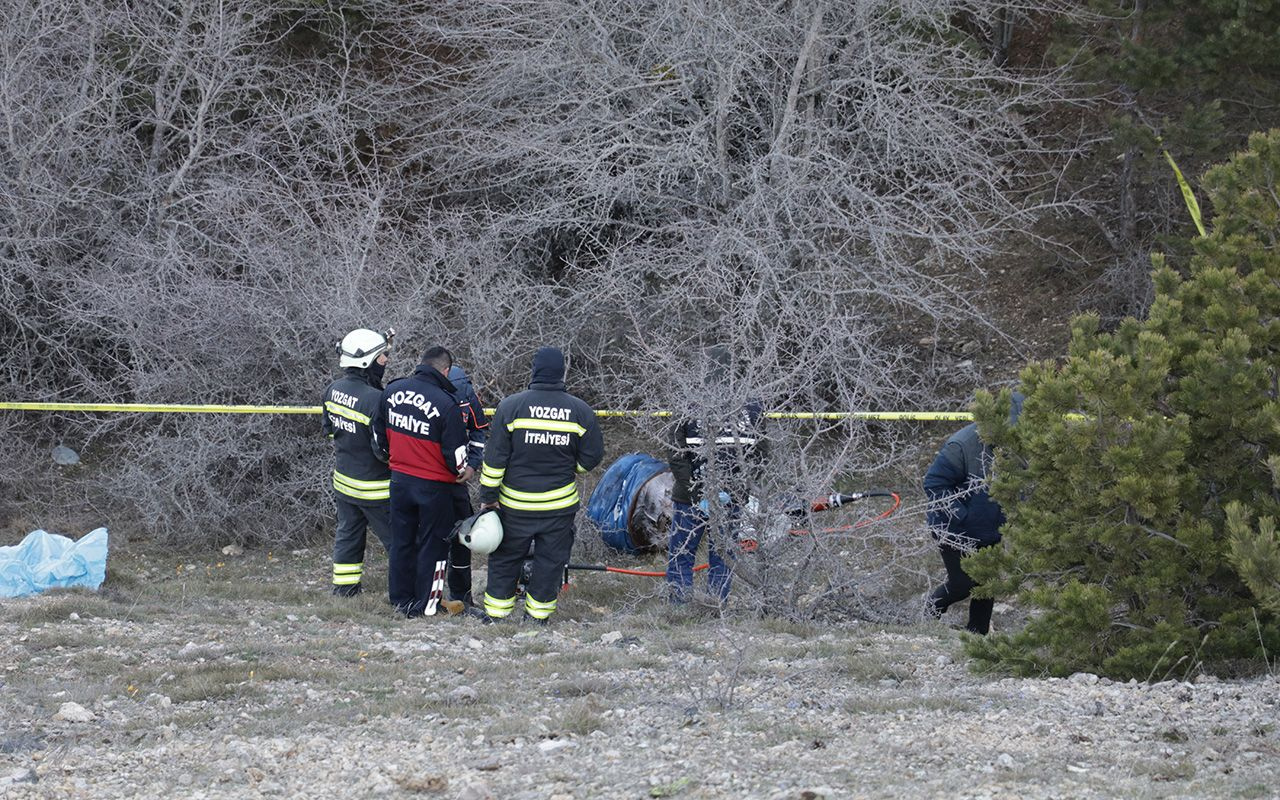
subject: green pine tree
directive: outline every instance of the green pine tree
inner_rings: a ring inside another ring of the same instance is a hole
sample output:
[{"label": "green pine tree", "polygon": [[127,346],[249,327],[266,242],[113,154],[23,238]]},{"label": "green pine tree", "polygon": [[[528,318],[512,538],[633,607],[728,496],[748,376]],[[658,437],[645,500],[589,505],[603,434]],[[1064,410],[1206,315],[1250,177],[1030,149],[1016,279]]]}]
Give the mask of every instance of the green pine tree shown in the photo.
[{"label": "green pine tree", "polygon": [[1280,545],[1273,520],[1280,518],[1280,400],[1280,195],[1280,130],[1250,138],[1250,148],[1203,177],[1215,212],[1211,234],[1196,241],[1184,274],[1155,257],[1155,298],[1146,320],[1127,319],[1113,333],[1100,333],[1096,316],[1079,317],[1065,363],[1034,363],[1021,374],[1027,400],[1017,426],[1007,424],[1008,397],[981,396],[975,408],[983,436],[999,448],[992,494],[1006,507],[1005,547],[976,553],[966,564],[985,594],[1014,594],[1035,613],[1021,631],[967,642],[975,658],[1027,674],[1066,674],[1083,669],[1122,678],[1154,679],[1188,674],[1204,663],[1217,670],[1260,664],[1259,657],[1280,652]]},{"label": "green pine tree", "polygon": [[1273,42],[1280,20],[1280,3],[1230,0],[1166,0],[1135,3],[1130,0],[1082,0],[1083,13],[1065,15],[1054,38],[1053,54],[1105,102],[1098,106],[1108,133],[1072,173],[1094,204],[1103,235],[1118,260],[1107,283],[1125,309],[1145,308],[1150,288],[1141,280],[1124,278],[1132,268],[1119,265],[1145,263],[1145,254],[1157,247],[1180,258],[1189,254],[1185,238],[1193,233],[1192,220],[1183,207],[1179,187],[1163,156],[1167,150],[1189,176],[1241,148],[1250,132],[1280,125],[1280,50]]}]

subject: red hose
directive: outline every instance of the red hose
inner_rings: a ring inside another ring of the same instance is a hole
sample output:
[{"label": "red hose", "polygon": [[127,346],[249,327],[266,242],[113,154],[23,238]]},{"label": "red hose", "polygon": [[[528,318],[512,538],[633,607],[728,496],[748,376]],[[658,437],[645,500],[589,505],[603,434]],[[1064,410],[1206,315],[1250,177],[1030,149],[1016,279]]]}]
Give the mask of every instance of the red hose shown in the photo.
[{"label": "red hose", "polygon": [[819,529],[812,531],[801,529],[794,529],[788,532],[793,536],[801,536],[813,533],[838,533],[863,527],[888,518],[901,506],[900,496],[894,492],[888,492],[893,499],[893,503],[888,509],[875,517],[869,518],[850,525]]},{"label": "red hose", "polygon": [[[900,496],[893,491],[886,494],[893,498],[893,503],[887,510],[876,516],[850,525],[815,530],[795,529],[790,530],[788,535],[795,536],[824,533],[839,533],[863,527],[888,518],[899,509],[901,502]],[[666,571],[648,571],[606,566],[591,566],[570,564],[567,569],[583,569],[635,576],[648,577],[665,577]],[[739,542],[740,548],[746,552],[754,552],[758,547],[758,541],[750,538]],[[708,562],[692,567],[695,573],[709,568]],[[885,496],[883,495],[863,495],[867,496]]]}]

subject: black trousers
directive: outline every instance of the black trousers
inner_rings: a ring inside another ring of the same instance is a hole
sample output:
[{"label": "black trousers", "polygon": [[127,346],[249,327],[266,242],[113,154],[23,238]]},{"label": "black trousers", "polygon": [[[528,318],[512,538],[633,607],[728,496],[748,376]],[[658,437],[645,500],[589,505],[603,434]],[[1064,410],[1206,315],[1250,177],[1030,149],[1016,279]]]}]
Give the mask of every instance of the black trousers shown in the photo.
[{"label": "black trousers", "polygon": [[[967,552],[951,546],[941,541],[938,548],[948,575],[946,582],[934,589],[930,596],[931,613],[936,617],[940,617],[952,605],[969,597],[976,582],[962,570],[961,561]],[[994,599],[972,599],[969,603],[969,615],[966,630],[985,636],[989,631],[994,603]]]},{"label": "black trousers", "polygon": [[392,545],[390,522],[389,503],[385,501],[371,505],[353,503],[335,495],[337,525],[333,553],[333,585],[358,586],[361,582],[367,542],[367,531],[371,529],[389,553]]},{"label": "black trousers", "polygon": [[[448,588],[451,599],[458,600],[469,598],[472,588],[472,552],[459,541],[453,540],[450,545],[449,557]],[[455,484],[453,492],[454,514],[457,519],[464,519],[472,515],[473,511],[468,488],[465,484]]]},{"label": "black trousers", "polygon": [[437,605],[443,597],[449,550],[449,536],[456,518],[452,484],[428,480],[393,472],[390,489],[390,511],[392,534],[388,580],[389,600],[397,610],[409,616],[435,613]]},{"label": "black trousers", "polygon": [[536,619],[546,619],[555,611],[557,598],[562,584],[563,572],[571,554],[575,535],[573,514],[546,515],[513,513],[501,508],[499,512],[503,527],[503,541],[488,559],[488,578],[484,601],[486,614],[492,617],[506,617],[513,611],[518,582],[523,562],[533,547],[531,576],[525,588],[525,612]]}]

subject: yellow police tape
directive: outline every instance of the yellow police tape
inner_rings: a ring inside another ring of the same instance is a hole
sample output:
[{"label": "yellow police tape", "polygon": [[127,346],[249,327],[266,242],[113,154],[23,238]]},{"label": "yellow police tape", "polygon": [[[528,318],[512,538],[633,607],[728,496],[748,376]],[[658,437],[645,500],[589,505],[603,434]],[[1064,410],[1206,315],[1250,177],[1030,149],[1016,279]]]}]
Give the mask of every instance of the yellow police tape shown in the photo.
[{"label": "yellow police tape", "polygon": [[265,406],[237,405],[159,404],[109,404],[46,402],[0,402],[0,410],[39,411],[105,412],[114,413],[200,413],[223,414],[318,414],[322,411],[321,406]]},{"label": "yellow police tape", "polygon": [[[0,402],[0,411],[58,411],[81,412],[134,413],[252,414],[293,414],[316,415],[322,412],[321,406],[221,405],[176,404],[111,404],[48,402]],[[848,419],[874,421],[971,421],[973,417],[970,412],[849,411],[845,412],[767,412],[765,416],[772,419],[823,420],[836,421]],[[599,417],[672,417],[671,411],[600,410],[595,413]],[[486,409],[487,413],[492,414],[494,409]]]},{"label": "yellow police tape", "polygon": [[[1202,220],[1201,210],[1195,195],[1180,169],[1167,149],[1162,148],[1162,152],[1174,174],[1189,213],[1198,231],[1200,237],[1206,237],[1206,230]],[[1157,142],[1163,144],[1163,140],[1157,136]]]}]

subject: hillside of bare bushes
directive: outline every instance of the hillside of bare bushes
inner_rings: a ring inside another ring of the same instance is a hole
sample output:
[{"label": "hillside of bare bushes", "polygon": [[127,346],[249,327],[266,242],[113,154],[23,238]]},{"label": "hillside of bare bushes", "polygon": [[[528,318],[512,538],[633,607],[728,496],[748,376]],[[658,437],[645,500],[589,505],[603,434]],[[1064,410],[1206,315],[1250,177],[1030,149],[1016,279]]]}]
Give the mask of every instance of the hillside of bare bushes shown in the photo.
[{"label": "hillside of bare bushes", "polygon": [[[354,327],[400,330],[390,375],[407,374],[428,344],[448,344],[490,403],[525,385],[530,354],[549,343],[570,354],[569,385],[597,407],[679,411],[759,397],[776,410],[962,409],[977,388],[1008,383],[1026,358],[1053,353],[1081,285],[1057,265],[1074,248],[1040,229],[1086,207],[1060,184],[1063,169],[1088,148],[1088,136],[1063,132],[1058,107],[1080,100],[1071,79],[1045,59],[1013,68],[990,59],[991,27],[1008,9],[994,0],[830,3],[546,2],[182,2],[166,5],[7,0],[0,33],[0,329],[11,350],[0,366],[0,390],[8,400],[313,405],[335,370],[334,342]],[[310,542],[328,528],[327,445],[310,416],[3,413],[0,417],[0,476],[14,502],[0,513],[8,527],[74,528],[82,511],[168,544]],[[772,434],[780,467],[768,491],[822,495],[841,480],[861,483],[910,462],[918,432],[838,423],[821,428],[781,425]],[[735,354],[730,385],[710,385],[701,352],[719,343]],[[663,426],[657,421],[613,433],[633,449],[656,448]],[[80,455],[72,468],[51,461],[57,445]],[[1045,24],[1020,15],[1027,36]]]},{"label": "hillside of bare bushes", "polygon": [[[1162,151],[1171,148],[1189,175],[1273,117],[1271,47],[1253,47],[1254,25],[1228,19],[1200,50],[1185,41],[1227,4],[1023,3],[1000,0],[645,0],[180,0],[164,3],[0,0],[0,340],[0,401],[313,405],[337,369],[333,343],[354,327],[399,330],[388,377],[408,373],[429,344],[449,345],[489,404],[526,384],[529,357],[542,344],[565,348],[569,388],[599,408],[683,412],[759,399],[781,411],[965,410],[976,390],[1014,385],[1023,364],[1063,354],[1073,313],[1099,310],[1107,326],[1150,301],[1149,258],[1191,223]],[[865,525],[826,536],[774,537],[742,560],[730,606],[672,610],[654,579],[578,572],[550,628],[396,619],[385,603],[384,554],[371,548],[368,592],[351,602],[329,596],[331,452],[315,416],[0,412],[0,546],[38,528],[75,535],[104,524],[113,537],[108,578],[100,592],[58,591],[0,604],[0,795],[7,797],[400,797],[483,798],[1278,797],[1277,675],[1208,675],[1194,662],[1131,684],[1092,676],[1016,679],[972,671],[953,620],[925,621],[922,599],[942,573],[924,519],[919,477],[954,423],[770,422],[773,467],[760,488],[766,498],[891,488],[904,502],[887,521],[870,501],[805,526]],[[606,463],[631,450],[661,453],[666,421],[643,417],[605,421]],[[622,558],[582,523],[574,561],[662,569],[656,558]],[[705,351],[718,344],[733,352],[730,381],[711,382]],[[1029,611],[999,602],[995,629],[1021,625]],[[1138,75],[1115,65],[1136,52],[1138,63],[1174,66]],[[1190,71],[1213,62],[1218,84]]]}]

